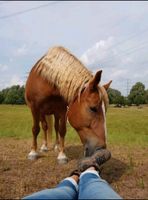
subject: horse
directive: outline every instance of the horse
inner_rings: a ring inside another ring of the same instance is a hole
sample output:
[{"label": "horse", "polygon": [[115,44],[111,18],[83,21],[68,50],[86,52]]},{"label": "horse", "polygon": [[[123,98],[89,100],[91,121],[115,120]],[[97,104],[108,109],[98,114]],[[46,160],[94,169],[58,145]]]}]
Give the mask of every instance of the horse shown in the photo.
[{"label": "horse", "polygon": [[40,131],[40,121],[44,132],[44,142],[41,148],[43,150],[47,150],[47,131],[52,125],[51,121],[47,122],[47,116],[53,115],[55,119],[56,140],[56,144],[59,144],[59,153],[57,158],[59,163],[66,163],[68,160],[64,150],[64,143],[66,132],[66,125],[67,119],[72,127],[77,131],[84,148],[84,156],[91,156],[97,149],[106,148],[107,135],[106,124],[106,115],[107,107],[109,102],[108,98],[107,91],[112,81],[110,81],[106,84],[102,86],[100,85],[102,70],[97,71],[95,75],[84,66],[81,61],[77,58],[67,49],[61,46],[56,46],[49,49],[47,53],[39,59],[35,65],[32,68],[27,79],[25,89],[25,100],[31,111],[33,119],[33,125],[32,130],[33,138],[31,150],[27,157],[30,159],[35,159],[38,157],[37,146],[37,137]]}]

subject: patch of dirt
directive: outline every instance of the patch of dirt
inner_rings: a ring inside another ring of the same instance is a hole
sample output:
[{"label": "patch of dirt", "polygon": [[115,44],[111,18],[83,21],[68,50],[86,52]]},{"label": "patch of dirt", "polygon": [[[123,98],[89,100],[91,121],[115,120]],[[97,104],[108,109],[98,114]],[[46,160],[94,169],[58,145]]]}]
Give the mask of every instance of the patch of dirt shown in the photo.
[{"label": "patch of dirt", "polygon": [[[58,164],[56,159],[58,154],[53,151],[49,151],[46,153],[41,153],[41,157],[35,161],[31,161],[26,158],[30,150],[31,139],[23,139],[19,140],[11,138],[0,138],[0,198],[3,199],[21,198],[29,194],[33,193],[46,188],[50,188],[54,187],[64,178],[68,176],[70,172],[76,168],[78,159],[82,157],[83,153],[82,145],[66,144],[66,153],[69,159],[68,164],[60,165]],[[123,146],[108,146],[112,153],[112,157],[102,168],[101,176],[110,183],[113,188],[125,199],[146,199],[148,196],[148,160],[147,153],[148,148],[130,148]]]}]

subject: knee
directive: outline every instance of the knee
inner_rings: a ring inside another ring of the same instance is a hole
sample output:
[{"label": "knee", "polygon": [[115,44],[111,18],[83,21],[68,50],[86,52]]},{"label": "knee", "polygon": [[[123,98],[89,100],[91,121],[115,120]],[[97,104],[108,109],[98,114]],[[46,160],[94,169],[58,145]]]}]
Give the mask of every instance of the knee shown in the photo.
[{"label": "knee", "polygon": [[38,134],[40,131],[40,127],[38,126],[34,126],[32,127],[32,131],[34,134]]}]

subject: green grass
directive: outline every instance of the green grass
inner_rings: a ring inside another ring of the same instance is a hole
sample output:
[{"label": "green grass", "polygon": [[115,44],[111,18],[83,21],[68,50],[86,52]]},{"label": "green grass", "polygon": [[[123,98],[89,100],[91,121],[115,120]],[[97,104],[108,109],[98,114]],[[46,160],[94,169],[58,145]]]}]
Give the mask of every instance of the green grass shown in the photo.
[{"label": "green grass", "polygon": [[31,137],[31,131],[32,121],[31,114],[27,106],[13,105],[0,105],[0,137],[12,137],[23,138],[27,138]]},{"label": "green grass", "polygon": [[[144,107],[141,109],[136,108],[138,107],[124,108],[113,108],[109,107],[107,114],[107,119],[108,139],[108,143],[110,144],[129,145],[127,146],[133,145],[137,145],[146,146],[148,143],[148,107]],[[28,107],[24,105],[25,106],[4,105],[0,105],[0,137],[4,137],[27,138],[31,138],[32,136],[31,130],[32,124],[32,119],[30,111]],[[76,132],[69,126],[71,125],[67,125],[67,130],[66,141],[71,142],[75,141],[77,144],[80,140]]]},{"label": "green grass", "polygon": [[110,108],[108,109],[107,118],[108,137],[108,141],[111,143],[118,144],[131,145],[135,144],[136,145],[148,145],[148,107],[144,107],[141,109],[136,108],[138,107],[131,107],[129,108]]}]

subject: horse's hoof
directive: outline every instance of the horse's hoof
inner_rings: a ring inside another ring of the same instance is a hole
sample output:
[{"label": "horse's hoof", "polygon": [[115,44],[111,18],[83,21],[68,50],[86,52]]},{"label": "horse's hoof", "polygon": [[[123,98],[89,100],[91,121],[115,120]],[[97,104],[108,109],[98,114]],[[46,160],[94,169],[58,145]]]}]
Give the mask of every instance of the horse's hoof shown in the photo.
[{"label": "horse's hoof", "polygon": [[68,161],[68,159],[64,152],[59,152],[59,154],[57,158],[58,163],[61,164],[66,164]]},{"label": "horse's hoof", "polygon": [[48,150],[47,146],[46,145],[42,145],[40,149],[41,152],[47,152]]},{"label": "horse's hoof", "polygon": [[57,159],[59,165],[60,164],[67,164],[68,162],[68,158],[67,157],[62,159]]},{"label": "horse's hoof", "polygon": [[37,152],[33,151],[31,151],[28,155],[28,159],[31,160],[36,160],[39,156]]}]

